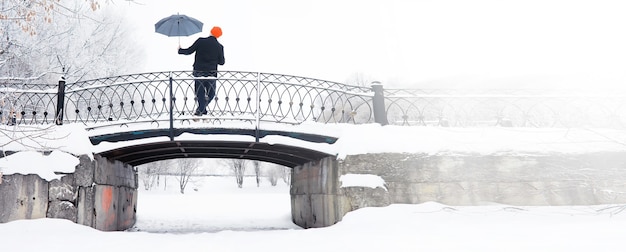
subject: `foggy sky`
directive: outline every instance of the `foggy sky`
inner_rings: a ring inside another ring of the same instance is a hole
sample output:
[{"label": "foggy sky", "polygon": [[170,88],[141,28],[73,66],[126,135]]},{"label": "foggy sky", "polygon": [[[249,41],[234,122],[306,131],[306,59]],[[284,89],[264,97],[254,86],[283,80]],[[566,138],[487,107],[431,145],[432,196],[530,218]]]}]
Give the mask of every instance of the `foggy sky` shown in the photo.
[{"label": "foggy sky", "polygon": [[226,63],[221,70],[254,71],[289,74],[343,82],[356,74],[365,75],[368,79],[396,85],[420,87],[564,87],[624,85],[626,64],[626,2],[607,0],[535,0],[513,1],[491,0],[393,0],[389,1],[335,0],[300,1],[280,0],[233,0],[197,1],[138,0],[141,5],[124,6],[145,46],[148,55],[145,71],[190,70],[194,57],[177,55],[178,39],[154,33],[154,24],[161,18],[177,13],[189,15],[205,22],[205,32],[180,39],[182,46],[187,47],[199,36],[206,36],[213,25],[221,26],[225,34],[219,39],[225,47]]}]

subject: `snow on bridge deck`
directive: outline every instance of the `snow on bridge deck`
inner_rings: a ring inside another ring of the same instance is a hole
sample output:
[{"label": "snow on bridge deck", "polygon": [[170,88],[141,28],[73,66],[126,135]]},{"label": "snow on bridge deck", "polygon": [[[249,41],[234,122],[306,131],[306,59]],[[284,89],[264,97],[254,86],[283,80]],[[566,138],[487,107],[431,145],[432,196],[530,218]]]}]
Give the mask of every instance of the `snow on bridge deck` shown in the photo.
[{"label": "snow on bridge deck", "polygon": [[[566,153],[571,154],[593,152],[626,152],[626,130],[578,128],[511,128],[501,127],[479,128],[413,127],[370,124],[359,125],[341,124],[304,123],[300,125],[285,125],[277,124],[267,128],[274,130],[337,137],[337,141],[333,143],[303,141],[291,137],[278,135],[268,135],[258,140],[264,143],[294,146],[332,155],[342,159],[349,155],[392,152],[399,153],[425,153],[431,155],[461,155],[470,154],[487,155],[491,154],[514,155],[530,155],[542,153]],[[61,126],[46,126],[40,129],[33,126],[0,126],[3,133],[0,137],[3,152],[57,150],[75,155],[99,153],[128,146],[169,140],[167,136],[115,142],[105,142],[95,145],[90,142],[89,137],[123,130],[127,131],[138,130],[140,127],[112,127],[88,131],[80,124],[70,124]],[[175,140],[214,141],[231,141],[255,142],[254,136],[245,135],[205,134],[195,134],[183,133]],[[6,174],[10,173],[9,168],[16,166],[23,166],[6,157],[0,159],[0,169]],[[231,128],[250,128],[244,124],[231,123],[220,127]],[[187,126],[201,128],[207,125],[192,122]],[[28,163],[21,159],[18,163]]]}]

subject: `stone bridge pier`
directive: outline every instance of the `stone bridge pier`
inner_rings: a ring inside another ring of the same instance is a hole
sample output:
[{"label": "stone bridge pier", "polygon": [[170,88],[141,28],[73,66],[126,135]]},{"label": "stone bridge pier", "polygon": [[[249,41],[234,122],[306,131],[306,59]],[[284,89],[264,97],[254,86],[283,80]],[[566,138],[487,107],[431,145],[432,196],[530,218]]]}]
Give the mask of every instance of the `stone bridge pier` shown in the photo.
[{"label": "stone bridge pier", "polygon": [[49,181],[44,180],[37,175],[4,175],[0,184],[0,223],[21,219],[50,218],[62,218],[103,231],[125,230],[133,226],[136,219],[137,191],[137,174],[133,167],[117,161],[112,161],[95,154],[93,159],[85,155],[79,158],[80,162],[74,173],[65,175],[60,179]]},{"label": "stone bridge pier", "polygon": [[339,185],[339,165],[337,159],[333,157],[328,157],[321,160],[312,162],[293,168],[292,174],[290,194],[291,194],[291,201],[292,221],[297,225],[304,228],[331,226],[341,220],[345,213],[352,210],[344,203],[348,201],[340,194]]}]

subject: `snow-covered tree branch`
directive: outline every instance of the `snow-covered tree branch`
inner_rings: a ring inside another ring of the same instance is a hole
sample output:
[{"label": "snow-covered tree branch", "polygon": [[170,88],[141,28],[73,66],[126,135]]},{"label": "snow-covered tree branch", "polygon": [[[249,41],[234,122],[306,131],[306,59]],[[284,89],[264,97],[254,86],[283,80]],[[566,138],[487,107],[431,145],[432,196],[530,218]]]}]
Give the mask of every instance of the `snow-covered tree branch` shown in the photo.
[{"label": "snow-covered tree branch", "polygon": [[[24,82],[54,83],[64,74],[68,80],[76,81],[86,78],[95,78],[121,74],[131,71],[141,62],[142,51],[133,38],[132,33],[132,24],[126,24],[120,11],[116,11],[114,6],[100,4],[104,1],[88,0],[29,0],[25,1],[7,0],[0,3],[0,29],[3,35],[0,39],[0,80]],[[13,18],[19,20],[12,23]]]}]

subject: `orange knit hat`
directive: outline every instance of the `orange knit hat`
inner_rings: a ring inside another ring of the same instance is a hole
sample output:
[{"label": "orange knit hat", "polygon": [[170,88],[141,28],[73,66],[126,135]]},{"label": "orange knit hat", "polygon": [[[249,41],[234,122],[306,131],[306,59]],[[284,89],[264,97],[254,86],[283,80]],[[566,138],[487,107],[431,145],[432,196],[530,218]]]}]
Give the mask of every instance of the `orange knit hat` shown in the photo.
[{"label": "orange knit hat", "polygon": [[211,30],[211,36],[212,34],[215,38],[219,38],[222,34],[222,29],[218,26],[214,26]]}]

